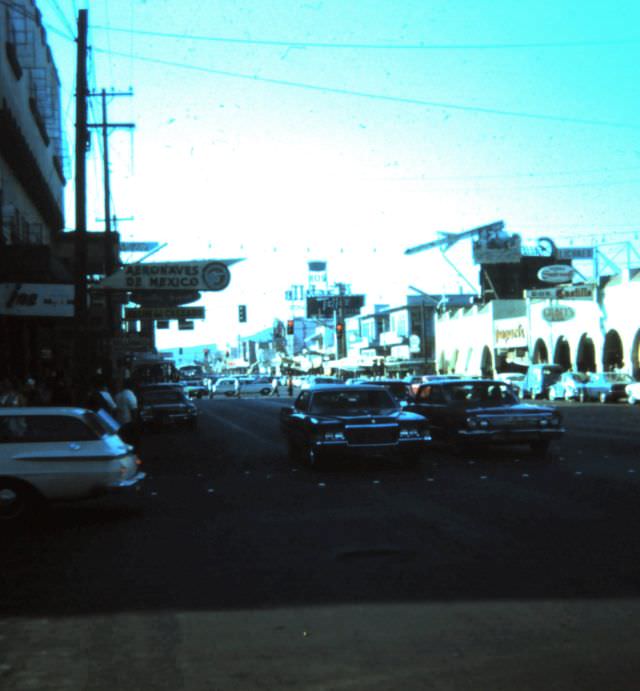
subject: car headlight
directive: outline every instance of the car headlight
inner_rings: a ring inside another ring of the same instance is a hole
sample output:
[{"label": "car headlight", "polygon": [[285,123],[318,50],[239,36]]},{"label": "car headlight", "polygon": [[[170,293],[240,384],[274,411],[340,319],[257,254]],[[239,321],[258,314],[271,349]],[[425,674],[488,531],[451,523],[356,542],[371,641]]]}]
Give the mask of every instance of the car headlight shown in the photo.
[{"label": "car headlight", "polygon": [[468,417],[466,420],[467,427],[474,429],[478,426],[478,421],[476,418],[472,417]]},{"label": "car headlight", "polygon": [[481,419],[479,422],[479,426],[482,428],[487,428],[489,427],[489,423],[488,420],[484,419]]},{"label": "car headlight", "polygon": [[345,439],[344,433],[341,431],[326,431],[323,437],[325,441],[344,441]]},{"label": "car headlight", "polygon": [[539,421],[539,426],[541,427],[545,427],[549,426],[549,419],[545,418],[544,418]]}]

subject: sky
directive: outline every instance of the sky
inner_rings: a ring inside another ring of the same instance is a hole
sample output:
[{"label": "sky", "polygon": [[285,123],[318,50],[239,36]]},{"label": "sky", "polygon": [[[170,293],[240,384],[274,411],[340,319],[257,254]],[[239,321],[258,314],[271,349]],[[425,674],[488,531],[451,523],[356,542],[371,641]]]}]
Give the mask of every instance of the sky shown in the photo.
[{"label": "sky", "polygon": [[[507,231],[531,239],[551,235],[561,247],[639,238],[640,226],[640,84],[636,76],[640,55],[640,3],[552,0],[259,0],[37,0],[62,85],[62,104],[72,160],[77,10],[88,8],[91,89],[133,93],[108,99],[109,121],[135,124],[134,130],[112,128],[109,138],[112,208],[123,240],[168,243],[152,260],[244,258],[232,268],[232,284],[224,291],[204,295],[207,317],[193,332],[158,331],[159,347],[216,343],[222,347],[293,314],[283,294],[291,285],[307,283],[307,261],[327,260],[329,282],[344,282],[367,297],[367,304],[399,304],[417,288],[425,292],[468,292],[478,273],[471,260],[471,241],[463,240],[443,255],[438,249],[406,257],[405,249],[435,239],[439,231],[458,232],[502,219]],[[102,229],[103,208],[101,147],[95,134],[88,160],[88,228]],[[73,182],[67,188],[66,226],[74,228]],[[100,122],[100,101],[92,98],[90,121]],[[238,324],[238,304],[247,305],[248,323]]]}]

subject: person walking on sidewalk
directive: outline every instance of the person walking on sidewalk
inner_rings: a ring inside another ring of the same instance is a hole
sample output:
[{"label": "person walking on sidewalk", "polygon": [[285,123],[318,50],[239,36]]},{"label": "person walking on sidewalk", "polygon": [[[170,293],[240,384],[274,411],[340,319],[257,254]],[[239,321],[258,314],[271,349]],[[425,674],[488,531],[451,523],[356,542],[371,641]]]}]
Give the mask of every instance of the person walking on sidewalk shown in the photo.
[{"label": "person walking on sidewalk", "polygon": [[132,445],[137,452],[140,442],[139,414],[137,398],[132,390],[131,379],[126,379],[115,397],[116,411],[116,417],[121,426],[119,433],[122,439],[127,443]]}]

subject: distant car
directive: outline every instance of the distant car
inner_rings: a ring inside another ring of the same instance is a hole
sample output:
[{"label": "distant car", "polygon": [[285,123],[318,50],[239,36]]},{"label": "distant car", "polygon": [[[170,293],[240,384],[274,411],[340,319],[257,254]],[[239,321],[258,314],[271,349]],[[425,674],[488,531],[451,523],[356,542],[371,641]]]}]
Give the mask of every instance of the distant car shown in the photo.
[{"label": "distant car", "polygon": [[535,399],[538,398],[547,398],[549,394],[549,390],[560,378],[563,371],[562,366],[556,364],[542,363],[537,363],[529,366],[522,384],[522,397]]},{"label": "distant car", "polygon": [[599,401],[603,403],[610,402],[615,402],[627,397],[626,386],[633,383],[632,377],[626,373],[608,372],[590,373],[584,388],[584,399],[590,401]]},{"label": "distant car", "polygon": [[242,377],[238,378],[239,384],[239,391],[241,395],[246,394],[259,394],[264,396],[269,395],[272,391],[272,377],[264,376],[258,376],[256,377]]},{"label": "distant car", "polygon": [[319,375],[309,375],[301,384],[301,390],[306,390],[312,387],[320,385],[331,385],[342,384],[342,381],[336,377]]},{"label": "distant car", "polygon": [[496,375],[496,379],[503,381],[511,386],[520,398],[522,397],[523,386],[525,378],[525,374],[518,372],[504,372]]},{"label": "distant car", "polygon": [[217,395],[224,395],[229,397],[238,395],[240,385],[237,378],[222,377],[213,384],[211,391],[211,396],[213,397]]},{"label": "distant car", "polygon": [[428,374],[424,375],[413,375],[406,377],[403,381],[407,382],[410,385],[411,393],[415,396],[418,390],[421,385],[430,382],[443,380],[448,381],[453,379],[457,380],[461,378],[461,375],[449,374]]},{"label": "distant car", "polygon": [[549,400],[555,400],[559,399],[585,401],[585,389],[589,380],[589,376],[585,373],[581,372],[566,371],[561,374],[560,378],[549,387],[548,392],[548,396]]},{"label": "distant car", "polygon": [[405,406],[414,401],[410,385],[406,381],[399,379],[383,378],[372,380],[357,380],[352,385],[356,386],[369,385],[380,386],[388,390],[401,406]]},{"label": "distant car", "polygon": [[627,402],[632,405],[634,405],[640,401],[640,381],[634,381],[626,385],[625,389],[627,397]]},{"label": "distant car", "polygon": [[173,384],[157,384],[140,387],[138,391],[140,420],[143,426],[166,426],[176,424],[181,424],[193,427],[197,427],[198,410],[194,403],[189,400],[182,386]]},{"label": "distant car", "polygon": [[209,395],[210,391],[203,378],[189,378],[187,379],[183,379],[179,382],[183,387],[186,395],[191,398],[202,398]]},{"label": "distant car", "polygon": [[132,449],[117,434],[118,425],[104,410],[98,413],[80,408],[52,407],[0,407],[0,524],[25,518],[42,500],[52,501],[89,498],[105,493],[124,490],[138,484],[146,475],[139,469],[140,461]]},{"label": "distant car", "polygon": [[356,457],[363,459],[388,458],[398,458],[408,465],[414,465],[428,447],[430,436],[427,420],[420,414],[405,412],[391,394],[380,386],[319,385],[301,392],[292,407],[281,408],[280,419],[281,429],[288,445],[290,459],[305,459],[309,466],[318,468],[331,461],[338,461]]},{"label": "distant car", "polygon": [[430,382],[421,386],[416,397],[416,402],[405,409],[417,412],[428,418],[433,437],[464,451],[468,446],[485,446],[493,444],[528,444],[535,455],[546,456],[551,440],[560,438],[564,432],[561,413],[556,407],[522,403],[507,383],[498,380],[482,379],[462,379]]}]

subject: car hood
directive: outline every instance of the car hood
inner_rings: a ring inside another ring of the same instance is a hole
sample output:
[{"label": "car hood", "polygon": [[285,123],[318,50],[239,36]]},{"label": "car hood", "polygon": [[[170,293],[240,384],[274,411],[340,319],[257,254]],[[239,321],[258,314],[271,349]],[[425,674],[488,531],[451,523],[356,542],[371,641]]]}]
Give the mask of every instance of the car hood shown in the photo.
[{"label": "car hood", "polygon": [[311,415],[322,422],[339,422],[354,425],[379,424],[390,424],[397,423],[401,421],[406,422],[412,421],[417,422],[424,421],[424,417],[418,414],[399,410],[391,412],[387,411],[364,413],[360,413],[336,415]]},{"label": "car hood", "polygon": [[465,412],[471,415],[475,414],[480,415],[484,414],[497,415],[530,415],[553,414],[556,410],[551,406],[524,404],[512,404],[510,405],[473,405],[465,408]]}]

